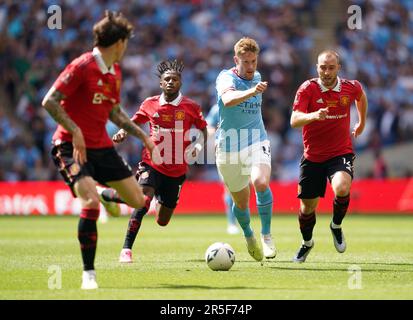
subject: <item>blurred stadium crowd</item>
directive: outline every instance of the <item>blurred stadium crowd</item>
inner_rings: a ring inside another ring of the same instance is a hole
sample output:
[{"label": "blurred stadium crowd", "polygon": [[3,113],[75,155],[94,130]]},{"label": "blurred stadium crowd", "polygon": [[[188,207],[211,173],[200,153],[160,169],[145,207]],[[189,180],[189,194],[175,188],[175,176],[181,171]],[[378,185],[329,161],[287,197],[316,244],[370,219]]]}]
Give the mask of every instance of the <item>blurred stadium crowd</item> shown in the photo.
[{"label": "blurred stadium crowd", "polygon": [[[63,26],[61,30],[49,29],[47,8],[56,3],[46,0],[0,2],[0,180],[10,181],[59,179],[56,168],[51,165],[49,153],[51,136],[56,125],[41,107],[41,100],[61,70],[73,59],[92,47],[92,27],[106,9],[122,11],[135,25],[135,37],[131,39],[122,67],[124,80],[122,89],[123,105],[129,115],[133,115],[140,103],[148,96],[159,94],[159,81],[154,67],[168,57],[182,59],[185,63],[183,93],[202,105],[205,116],[215,101],[215,81],[220,69],[232,67],[233,45],[243,35],[255,38],[261,46],[259,69],[264,79],[271,85],[264,95],[263,114],[272,145],[273,178],[283,180],[296,179],[298,175],[298,163],[302,153],[301,131],[290,129],[289,118],[295,92],[302,81],[315,76],[314,50],[323,49],[314,47],[313,35],[317,30],[317,11],[321,10],[322,0],[261,0],[251,1],[223,0],[140,0],[132,3],[126,0],[115,1],[103,0],[67,0],[60,3],[63,15]],[[351,1],[361,6],[363,14],[363,30],[350,30],[347,26],[347,11],[337,18],[335,47],[342,57],[342,77],[361,80],[369,99],[369,113],[366,131],[355,144],[357,150],[374,149],[379,156],[382,147],[413,139],[413,1],[405,0],[393,1]],[[141,145],[133,138],[117,147],[130,164],[136,165],[140,158]],[[194,165],[190,171],[190,179],[217,179],[215,166]],[[385,170],[375,171],[372,166],[371,176],[385,175]],[[111,134],[117,130],[114,126],[107,126]]]}]

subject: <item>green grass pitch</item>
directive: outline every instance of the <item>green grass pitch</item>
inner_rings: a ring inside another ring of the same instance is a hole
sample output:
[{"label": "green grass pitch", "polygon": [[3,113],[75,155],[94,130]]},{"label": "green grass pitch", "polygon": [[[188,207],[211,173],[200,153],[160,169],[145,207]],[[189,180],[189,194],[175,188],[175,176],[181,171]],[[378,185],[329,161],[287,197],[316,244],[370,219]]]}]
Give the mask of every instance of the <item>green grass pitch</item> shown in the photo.
[{"label": "green grass pitch", "polygon": [[[111,218],[107,224],[98,224],[99,235],[97,257],[95,262],[100,289],[90,292],[80,291],[81,265],[80,251],[76,236],[78,218],[74,217],[0,217],[0,299],[172,299],[176,300],[195,299],[238,299],[243,300],[272,299],[413,299],[413,216],[348,216],[343,224],[348,246],[344,255],[335,251],[328,226],[329,216],[318,215],[314,233],[315,247],[304,264],[293,264],[291,259],[297,250],[300,242],[300,235],[296,216],[274,215],[272,225],[272,231],[275,238],[278,251],[277,257],[261,264],[252,260],[248,253],[241,235],[226,235],[226,217],[219,215],[201,215],[197,216],[175,216],[167,227],[159,227],[152,216],[146,216],[134,248],[134,263],[129,265],[119,265],[118,258],[127,224],[127,217]],[[204,261],[204,254],[207,247],[216,240],[230,243],[236,251],[236,262],[229,272],[215,272],[210,270]],[[254,215],[252,222],[254,230],[258,233],[260,224],[258,217]],[[61,288],[52,288],[59,285],[59,275],[61,275]]]}]

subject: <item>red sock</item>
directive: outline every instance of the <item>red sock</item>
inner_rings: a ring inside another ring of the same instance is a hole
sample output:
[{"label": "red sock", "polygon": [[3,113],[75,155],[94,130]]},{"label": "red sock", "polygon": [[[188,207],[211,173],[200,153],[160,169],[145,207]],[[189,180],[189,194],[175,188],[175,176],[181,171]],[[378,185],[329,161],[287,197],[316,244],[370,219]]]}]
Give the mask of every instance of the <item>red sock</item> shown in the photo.
[{"label": "red sock", "polygon": [[303,214],[300,209],[298,220],[299,218],[300,229],[304,241],[309,241],[312,239],[313,231],[314,227],[316,223],[316,218],[315,211],[309,214]]},{"label": "red sock", "polygon": [[336,196],[333,203],[333,223],[340,226],[347,212],[349,206],[350,198],[350,194],[344,197],[340,197]]}]

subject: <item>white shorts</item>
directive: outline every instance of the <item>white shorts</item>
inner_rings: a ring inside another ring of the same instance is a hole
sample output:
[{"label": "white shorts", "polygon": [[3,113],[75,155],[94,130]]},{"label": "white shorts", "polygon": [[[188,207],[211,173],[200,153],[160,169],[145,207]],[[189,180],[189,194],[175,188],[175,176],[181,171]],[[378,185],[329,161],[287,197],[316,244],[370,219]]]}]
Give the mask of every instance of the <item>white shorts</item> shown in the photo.
[{"label": "white shorts", "polygon": [[249,185],[252,168],[260,164],[264,164],[271,167],[271,159],[270,144],[269,140],[265,140],[247,147],[238,152],[225,152],[217,148],[216,155],[216,162],[218,173],[230,192],[236,192],[240,191]]}]

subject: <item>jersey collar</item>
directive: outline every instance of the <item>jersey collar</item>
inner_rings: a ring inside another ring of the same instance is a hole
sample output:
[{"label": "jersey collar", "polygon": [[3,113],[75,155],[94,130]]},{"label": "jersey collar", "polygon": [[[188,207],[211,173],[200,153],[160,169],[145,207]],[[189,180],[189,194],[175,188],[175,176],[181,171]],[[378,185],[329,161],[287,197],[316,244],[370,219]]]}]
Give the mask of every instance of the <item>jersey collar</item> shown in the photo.
[{"label": "jersey collar", "polygon": [[[341,80],[338,76],[337,79],[337,83],[335,87],[331,89],[332,91],[339,92],[341,91]],[[320,88],[323,93],[330,90],[330,89],[324,86],[321,82],[320,77],[319,79],[318,77],[317,82]]]},{"label": "jersey collar", "polygon": [[181,92],[179,92],[179,96],[178,94],[177,98],[170,102],[167,102],[165,99],[164,93],[162,93],[159,99],[159,104],[162,106],[168,104],[174,105],[175,107],[179,105],[181,103],[183,96]]},{"label": "jersey collar", "polygon": [[113,65],[109,68],[106,65],[102,57],[102,55],[100,51],[97,47],[94,47],[92,53],[100,70],[102,73],[103,74],[112,73],[110,74],[116,75],[115,69]]},{"label": "jersey collar", "polygon": [[[250,81],[254,80],[254,78],[250,80],[247,79],[242,77],[238,72],[238,71],[235,66],[234,68],[233,66],[232,71],[238,78],[239,78],[245,81]],[[254,72],[254,76],[255,78],[255,74]]]}]

